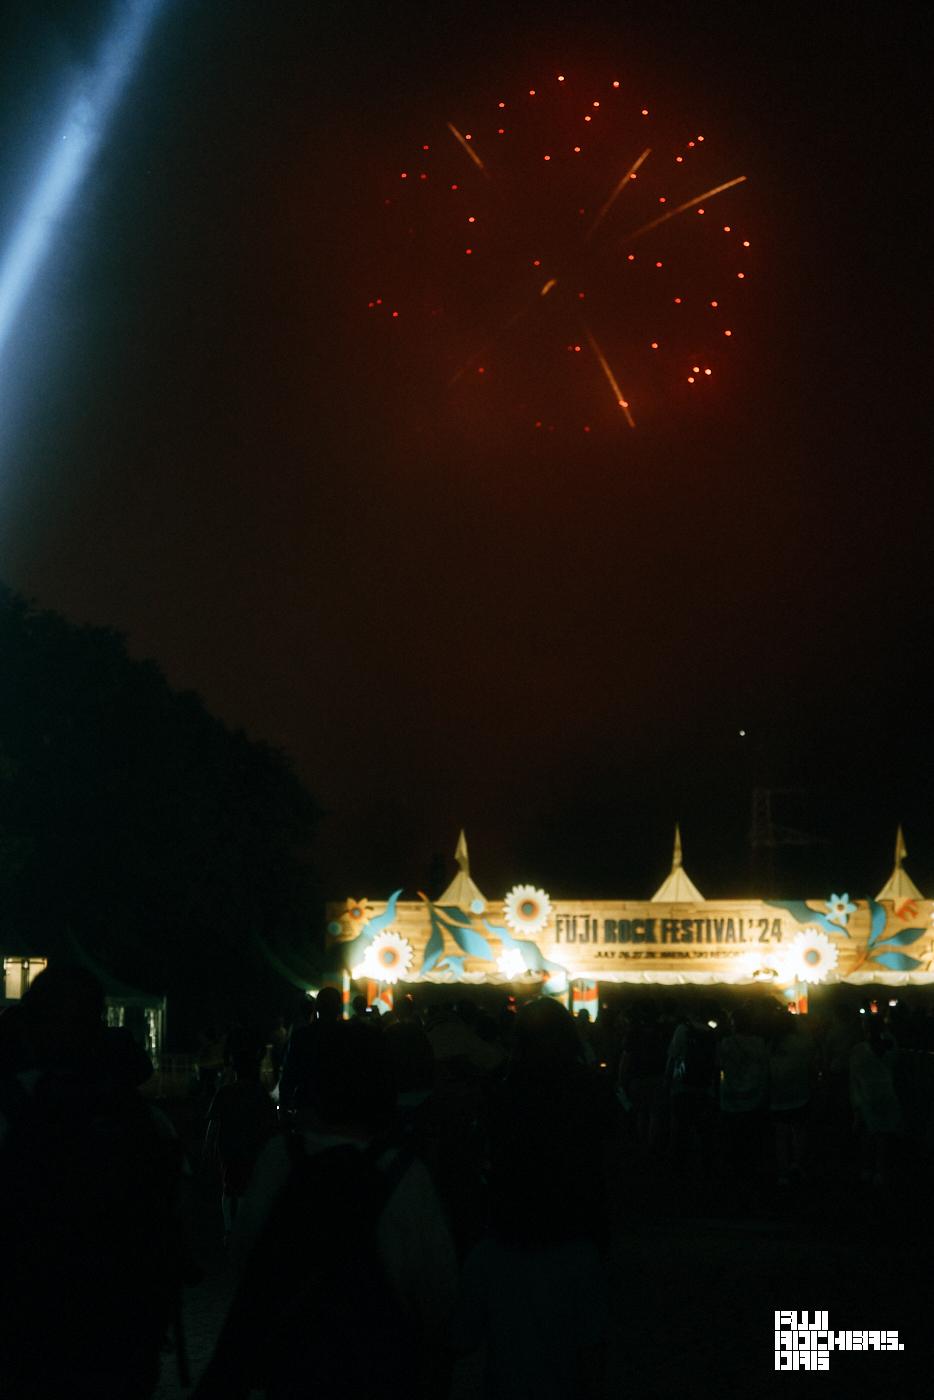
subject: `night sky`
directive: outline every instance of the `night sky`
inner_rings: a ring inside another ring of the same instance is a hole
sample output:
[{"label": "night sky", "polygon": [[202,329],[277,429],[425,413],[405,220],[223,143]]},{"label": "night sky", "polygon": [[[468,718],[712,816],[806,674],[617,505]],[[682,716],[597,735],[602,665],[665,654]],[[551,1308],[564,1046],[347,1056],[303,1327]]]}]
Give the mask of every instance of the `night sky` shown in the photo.
[{"label": "night sky", "polygon": [[[927,673],[933,557],[930,470],[929,63],[917,4],[618,3],[599,5],[166,3],[143,62],[0,361],[0,577],[71,620],[113,626],[230,724],[287,750],[326,812],[315,858],[334,898],[424,886],[432,853],[451,855],[460,825],[467,826],[475,877],[489,895],[522,878],[560,895],[648,896],[667,870],[673,821],[682,820],[687,869],[706,895],[757,893],[748,840],[752,787],[800,788],[778,815],[824,841],[800,858],[798,894],[874,894],[889,872],[896,821],[904,822],[912,877],[934,893],[934,758]],[[608,68],[692,128],[713,132],[732,173],[746,173],[741,210],[755,237],[754,275],[732,374],[637,425],[547,437],[482,414],[464,431],[442,376],[366,316],[383,250],[382,189],[418,135],[445,141],[445,123],[500,88],[514,92],[563,70],[581,80]],[[51,130],[66,73],[94,57],[111,5],[24,0],[4,6],[0,44],[0,232],[5,239]]]}]

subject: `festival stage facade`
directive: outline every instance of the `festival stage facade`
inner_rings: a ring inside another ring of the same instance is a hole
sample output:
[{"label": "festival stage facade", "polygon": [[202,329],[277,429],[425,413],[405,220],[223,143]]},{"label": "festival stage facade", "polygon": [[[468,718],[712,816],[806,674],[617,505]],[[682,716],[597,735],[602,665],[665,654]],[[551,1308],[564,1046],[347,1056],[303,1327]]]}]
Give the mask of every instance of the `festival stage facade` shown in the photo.
[{"label": "festival stage facade", "polygon": [[508,985],[529,995],[537,991],[567,999],[573,1009],[599,1010],[599,984],[769,986],[805,1009],[807,988],[820,984],[905,986],[934,984],[934,902],[923,898],[902,867],[904,848],[899,832],[893,875],[876,898],[856,898],[835,891],[822,898],[724,900],[704,899],[684,871],[678,832],[671,873],[650,901],[558,900],[533,885],[517,884],[498,899],[487,899],[470,878],[465,839],[457,844],[458,876],[438,900],[404,898],[400,889],[383,902],[352,899],[328,907],[328,934],[332,968],[340,973],[346,995],[354,982],[366,987],[369,1000],[387,1008],[397,984]]}]

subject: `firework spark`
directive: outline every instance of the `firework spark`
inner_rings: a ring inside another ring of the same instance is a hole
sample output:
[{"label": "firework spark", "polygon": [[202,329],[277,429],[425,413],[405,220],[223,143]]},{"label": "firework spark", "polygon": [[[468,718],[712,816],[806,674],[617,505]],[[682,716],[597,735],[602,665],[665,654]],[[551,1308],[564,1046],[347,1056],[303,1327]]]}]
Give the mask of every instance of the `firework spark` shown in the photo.
[{"label": "firework spark", "polygon": [[725,182],[694,197],[684,202],[674,209],[645,224],[627,236],[626,242],[630,242],[655,229],[684,212],[703,203],[732,188],[744,182],[747,177],[742,175]]},{"label": "firework spark", "polygon": [[602,350],[591,332],[587,329],[586,334],[591,348],[612,390],[616,404],[623,410],[629,427],[634,429],[635,423],[628,402],[623,395],[610,366]]},{"label": "firework spark", "polygon": [[469,143],[467,139],[450,120],[447,124],[448,129],[452,134],[470,159],[481,172],[486,173],[486,167],[474,148]]},{"label": "firework spark", "polygon": [[615,187],[595,218],[588,231],[587,236],[588,240],[592,237],[607,215],[615,202],[624,189],[628,188],[633,177],[651,153],[651,149],[647,147],[632,164]]}]

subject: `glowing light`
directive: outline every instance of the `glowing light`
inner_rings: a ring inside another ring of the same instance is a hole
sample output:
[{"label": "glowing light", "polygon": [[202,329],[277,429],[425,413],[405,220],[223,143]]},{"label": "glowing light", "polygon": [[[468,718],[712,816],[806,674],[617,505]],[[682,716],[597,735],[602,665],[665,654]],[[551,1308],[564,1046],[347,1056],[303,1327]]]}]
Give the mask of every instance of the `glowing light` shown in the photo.
[{"label": "glowing light", "polygon": [[392,318],[394,319],[398,319],[399,318],[399,314],[398,310],[393,310],[392,314]]},{"label": "glowing light", "polygon": [[700,367],[696,365],[692,367],[695,374],[696,374],[700,372]]},{"label": "glowing light", "polygon": [[596,100],[592,104],[595,109],[598,109],[600,106],[600,102]]},{"label": "glowing light", "polygon": [[473,249],[469,247],[465,249],[465,255],[472,255],[473,250],[471,250]]},{"label": "glowing light", "polygon": [[573,349],[575,353],[580,353],[581,351],[581,347],[578,343],[577,345],[574,345]]},{"label": "glowing light", "polygon": [[703,142],[705,138],[704,137],[703,135],[698,135],[697,140],[699,142]]},{"label": "glowing light", "polygon": [[498,104],[498,108],[501,109],[505,109],[506,105],[504,101],[500,101]]},{"label": "glowing light", "polygon": [[551,160],[551,158],[550,154],[545,154],[543,158],[546,162]]},{"label": "glowing light", "polygon": [[653,350],[657,350],[659,347],[658,342],[653,341],[650,346]]},{"label": "glowing light", "polygon": [[705,368],[704,373],[707,376],[711,376],[713,371],[709,368]]},{"label": "glowing light", "polygon": [[726,233],[730,233],[731,231],[731,226],[727,225],[725,225],[722,230]]},{"label": "glowing light", "polygon": [[592,119],[590,115],[589,114],[584,116],[584,121],[589,123]]},{"label": "glowing light", "polygon": [[613,89],[617,89],[621,86],[619,80],[613,80],[612,85]]},{"label": "glowing light", "polygon": [[579,291],[577,295],[578,295],[578,299],[581,300],[585,299],[585,292],[581,291]]},{"label": "glowing light", "polygon": [[94,70],[84,74],[69,95],[63,121],[57,130],[47,156],[0,263],[0,353],[12,328],[16,316],[50,247],[55,232],[87,173],[110,120],[137,65],[161,0],[133,0],[119,8],[113,29],[102,46]]},{"label": "glowing light", "polygon": [[637,255],[631,253],[627,255],[627,262],[634,262]]},{"label": "glowing light", "polygon": [[422,149],[424,151],[429,151],[430,147],[428,144],[423,144]]},{"label": "glowing light", "polygon": [[457,184],[452,184],[450,187],[452,191],[457,191],[459,187]]},{"label": "glowing light", "polygon": [[534,97],[536,94],[536,90],[530,88],[529,92],[529,96]]},{"label": "glowing light", "polygon": [[532,263],[533,267],[541,267],[541,259],[534,259]]},{"label": "glowing light", "polygon": [[705,211],[702,207],[697,210],[697,211],[699,215],[704,215]]},{"label": "glowing light", "polygon": [[664,204],[668,201],[667,200],[665,196],[660,196],[658,200],[659,204]]},{"label": "glowing light", "polygon": [[724,336],[728,338],[732,336],[732,331],[729,329],[725,329],[724,332]]},{"label": "glowing light", "polygon": [[485,373],[485,367],[483,366],[479,366],[477,372],[481,375]]},{"label": "glowing light", "polygon": [[503,977],[507,980],[511,980],[525,973],[526,967],[523,955],[519,948],[513,948],[505,951],[497,957],[497,965]]},{"label": "glowing light", "polygon": [[714,300],[710,301],[710,306],[715,309],[718,308],[718,301]]},{"label": "glowing light", "polygon": [[557,284],[557,279],[551,277],[543,286],[540,292],[540,296],[545,297]]},{"label": "glowing light", "polygon": [[695,380],[693,375],[689,375],[688,378],[687,382],[692,384],[696,381]]},{"label": "glowing light", "polygon": [[401,180],[402,179],[407,179],[408,177],[407,172],[402,171],[400,175]]},{"label": "glowing light", "polygon": [[428,179],[428,177],[427,173],[423,172],[421,172],[419,178],[424,181]]},{"label": "glowing light", "polygon": [[565,81],[565,77],[563,74],[559,74],[557,78],[558,82],[563,82]]},{"label": "glowing light", "polygon": [[679,163],[683,163],[683,157],[679,155],[675,157],[676,162]]},{"label": "glowing light", "polygon": [[505,132],[504,128],[498,128],[497,133],[497,134],[501,136],[505,134]]},{"label": "glowing light", "polygon": [[655,263],[655,267],[659,269],[663,267],[663,262],[659,260],[658,259]]},{"label": "glowing light", "polygon": [[475,216],[467,216],[467,222],[472,224],[476,222]]},{"label": "glowing light", "polygon": [[751,245],[749,240],[744,240],[742,246],[747,248]]},{"label": "glowing light", "polygon": [[737,272],[737,278],[741,280],[745,279],[745,275],[743,272],[739,272],[738,274]]},{"label": "glowing light", "polygon": [[575,153],[580,153],[581,151],[581,147],[576,145],[573,149]]},{"label": "glowing light", "polygon": [[673,300],[675,305],[680,305],[682,302],[682,298],[680,297],[675,297]]},{"label": "glowing light", "polygon": [[648,117],[649,114],[648,109],[643,108],[641,111],[641,115],[644,117]]}]

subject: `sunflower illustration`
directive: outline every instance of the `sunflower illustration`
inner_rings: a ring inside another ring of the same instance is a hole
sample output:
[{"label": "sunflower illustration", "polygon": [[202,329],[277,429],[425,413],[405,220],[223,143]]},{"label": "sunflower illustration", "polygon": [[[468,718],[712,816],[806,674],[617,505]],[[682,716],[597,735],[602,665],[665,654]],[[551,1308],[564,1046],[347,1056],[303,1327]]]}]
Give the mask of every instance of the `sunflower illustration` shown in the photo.
[{"label": "sunflower illustration", "polygon": [[838,961],[837,949],[826,934],[815,928],[807,927],[797,935],[790,946],[790,963],[795,975],[799,981],[811,983],[821,982],[836,966]]},{"label": "sunflower illustration", "polygon": [[549,897],[544,891],[528,885],[518,885],[507,893],[504,903],[504,916],[507,924],[516,934],[535,935],[542,931],[546,925],[550,916],[552,907]]},{"label": "sunflower illustration", "polygon": [[362,964],[357,971],[358,975],[389,984],[397,982],[409,971],[413,960],[412,944],[390,929],[378,934],[369,947]]}]

